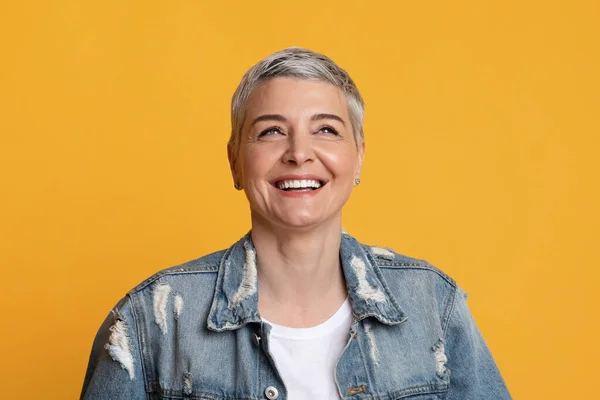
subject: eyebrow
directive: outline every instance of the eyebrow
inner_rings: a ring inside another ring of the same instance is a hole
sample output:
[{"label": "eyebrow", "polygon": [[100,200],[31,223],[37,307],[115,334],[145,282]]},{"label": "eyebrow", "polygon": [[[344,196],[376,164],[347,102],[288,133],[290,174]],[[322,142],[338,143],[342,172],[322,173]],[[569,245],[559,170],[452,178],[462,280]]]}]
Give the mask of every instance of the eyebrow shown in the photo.
[{"label": "eyebrow", "polygon": [[316,114],[311,117],[311,120],[316,121],[327,119],[330,119],[338,121],[345,127],[345,123],[343,119],[337,115],[333,114],[321,113],[320,114]]},{"label": "eyebrow", "polygon": [[286,122],[287,120],[284,116],[276,114],[266,114],[260,116],[253,120],[253,121],[250,126],[253,126],[259,122],[264,121],[273,121]]},{"label": "eyebrow", "polygon": [[[287,120],[284,116],[277,114],[266,114],[260,116],[253,120],[251,124],[252,127],[259,122],[264,121],[272,121],[287,122]],[[337,115],[333,114],[323,113],[315,114],[311,117],[311,121],[316,121],[330,119],[338,121],[345,127],[345,123],[343,119]]]}]

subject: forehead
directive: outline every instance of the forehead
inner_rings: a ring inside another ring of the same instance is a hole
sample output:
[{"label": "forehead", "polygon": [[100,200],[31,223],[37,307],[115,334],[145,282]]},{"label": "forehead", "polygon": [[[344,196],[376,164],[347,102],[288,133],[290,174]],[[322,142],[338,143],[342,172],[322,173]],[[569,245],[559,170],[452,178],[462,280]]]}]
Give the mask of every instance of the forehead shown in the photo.
[{"label": "forehead", "polygon": [[265,114],[281,114],[289,118],[307,116],[317,113],[331,113],[335,114],[348,121],[348,114],[346,98],[342,91],[330,83],[317,80],[308,80],[284,77],[271,79],[259,85],[252,93],[247,103],[246,114],[250,118]]}]

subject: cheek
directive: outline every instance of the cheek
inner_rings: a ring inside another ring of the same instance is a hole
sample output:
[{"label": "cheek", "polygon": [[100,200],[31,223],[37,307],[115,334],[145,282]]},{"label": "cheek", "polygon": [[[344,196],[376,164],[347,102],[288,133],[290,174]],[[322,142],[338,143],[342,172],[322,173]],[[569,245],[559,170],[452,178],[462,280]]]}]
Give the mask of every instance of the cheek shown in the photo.
[{"label": "cheek", "polygon": [[277,159],[277,152],[268,146],[249,146],[245,151],[243,162],[243,174],[246,180],[258,179],[265,176],[273,166]]},{"label": "cheek", "polygon": [[320,158],[326,167],[333,175],[342,177],[343,176],[353,176],[357,160],[357,153],[345,145],[340,147],[338,144],[330,143],[329,145],[321,146],[319,153]]}]

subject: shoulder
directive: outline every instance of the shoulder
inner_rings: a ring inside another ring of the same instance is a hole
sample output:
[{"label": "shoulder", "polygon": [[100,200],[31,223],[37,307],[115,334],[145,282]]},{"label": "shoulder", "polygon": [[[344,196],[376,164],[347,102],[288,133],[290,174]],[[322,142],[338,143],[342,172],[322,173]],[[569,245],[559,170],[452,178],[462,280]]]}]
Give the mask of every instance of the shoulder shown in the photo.
[{"label": "shoulder", "polygon": [[[208,313],[213,299],[218,273],[222,259],[227,250],[220,250],[187,262],[161,270],[146,279],[130,290],[112,311],[116,316],[128,312],[128,317],[124,318],[128,325],[135,326],[139,336],[143,336],[145,341],[154,340],[162,335],[153,334],[153,327],[158,327],[164,336],[176,325],[178,319],[193,320],[195,324],[203,324]],[[184,311],[189,308],[193,309],[192,313]]]},{"label": "shoulder", "polygon": [[374,263],[379,269],[386,272],[386,275],[397,275],[405,278],[412,275],[429,276],[433,279],[440,280],[444,282],[451,287],[456,288],[457,284],[452,277],[426,260],[415,258],[401,254],[388,247],[382,247],[375,245],[369,245],[361,243],[361,245],[367,253],[371,256]]},{"label": "shoulder", "polygon": [[219,270],[221,259],[227,250],[220,250],[178,265],[163,269],[157,272],[140,283],[128,292],[129,295],[134,295],[147,290],[157,285],[171,283],[175,283],[181,280],[210,281],[214,281]]},{"label": "shoulder", "polygon": [[456,295],[461,289],[453,278],[444,271],[425,260],[408,256],[397,252],[390,248],[360,243],[383,281],[398,302],[409,307],[426,305],[437,308],[441,314],[446,315],[451,308]]},{"label": "shoulder", "polygon": [[429,320],[433,318],[444,330],[447,325],[457,297],[462,291],[454,279],[446,273],[426,260],[415,258],[398,253],[391,248],[361,244],[371,260],[375,269],[399,306],[414,320]]}]

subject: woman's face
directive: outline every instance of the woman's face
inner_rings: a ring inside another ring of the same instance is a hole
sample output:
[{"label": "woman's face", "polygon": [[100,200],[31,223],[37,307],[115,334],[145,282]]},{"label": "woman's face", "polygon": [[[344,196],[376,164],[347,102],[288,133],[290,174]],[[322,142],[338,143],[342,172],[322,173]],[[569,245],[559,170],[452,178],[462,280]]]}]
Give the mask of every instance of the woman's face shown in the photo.
[{"label": "woman's face", "polygon": [[349,118],[345,96],[338,88],[326,82],[288,78],[274,78],[262,84],[254,90],[248,102],[238,155],[230,154],[230,161],[234,179],[242,185],[250,204],[253,220],[288,228],[308,228],[341,219],[341,209],[350,196],[355,179],[359,177],[364,154],[364,144],[357,148]]}]

